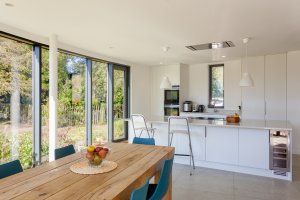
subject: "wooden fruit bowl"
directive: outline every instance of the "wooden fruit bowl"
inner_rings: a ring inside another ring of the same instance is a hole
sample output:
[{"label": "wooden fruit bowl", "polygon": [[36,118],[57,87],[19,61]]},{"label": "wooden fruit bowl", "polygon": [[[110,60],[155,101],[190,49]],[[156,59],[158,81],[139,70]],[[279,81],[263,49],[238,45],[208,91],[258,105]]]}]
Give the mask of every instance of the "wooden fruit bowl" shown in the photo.
[{"label": "wooden fruit bowl", "polygon": [[226,119],[227,122],[230,123],[239,123],[240,121],[240,117],[238,116],[227,116]]}]

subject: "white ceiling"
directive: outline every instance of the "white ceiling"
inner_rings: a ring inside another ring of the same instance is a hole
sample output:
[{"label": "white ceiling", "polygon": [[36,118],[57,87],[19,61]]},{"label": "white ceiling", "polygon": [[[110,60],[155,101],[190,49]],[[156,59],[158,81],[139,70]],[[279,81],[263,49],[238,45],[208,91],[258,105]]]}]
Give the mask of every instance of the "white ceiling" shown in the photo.
[{"label": "white ceiling", "polygon": [[[165,64],[176,63],[185,63],[190,64],[195,63],[208,62],[212,61],[212,50],[193,52],[184,47],[190,45],[228,40],[233,41],[236,47],[232,48],[222,49],[219,55],[227,55],[226,60],[237,58],[243,55],[244,51],[241,39],[249,36],[254,39],[249,43],[249,55],[258,55],[271,54],[300,49],[300,0],[295,0],[0,0],[0,22],[35,34],[47,37],[53,34],[58,35],[58,41],[97,53],[135,63],[146,65],[158,65],[161,61]],[[161,50],[164,45],[172,48],[166,53]],[[14,7],[8,7],[3,4],[8,2],[14,4]]]}]

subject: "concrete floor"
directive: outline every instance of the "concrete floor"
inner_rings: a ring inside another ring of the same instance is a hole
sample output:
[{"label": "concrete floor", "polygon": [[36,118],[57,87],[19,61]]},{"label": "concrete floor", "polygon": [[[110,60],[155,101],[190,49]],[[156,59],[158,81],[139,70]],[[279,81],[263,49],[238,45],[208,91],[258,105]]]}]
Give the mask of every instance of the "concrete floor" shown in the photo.
[{"label": "concrete floor", "polygon": [[293,163],[293,174],[294,181],[292,182],[262,177],[243,174],[223,171],[204,168],[196,167],[193,177],[189,175],[190,167],[185,165],[174,164],[173,169],[173,199],[176,200],[220,200],[300,200],[300,156],[294,156]]}]

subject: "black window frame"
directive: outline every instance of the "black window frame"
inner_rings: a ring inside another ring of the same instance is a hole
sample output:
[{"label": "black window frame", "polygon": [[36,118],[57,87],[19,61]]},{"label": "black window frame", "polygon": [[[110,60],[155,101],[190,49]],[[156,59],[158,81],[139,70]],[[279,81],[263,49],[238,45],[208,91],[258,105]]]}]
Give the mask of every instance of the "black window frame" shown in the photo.
[{"label": "black window frame", "polygon": [[[225,94],[224,87],[224,66],[225,68],[224,64],[215,64],[213,65],[209,65],[209,95],[208,104],[208,108],[224,108],[225,102],[224,98]],[[215,67],[222,67],[223,69],[223,106],[216,106],[212,104],[211,105],[212,99],[212,69]]]}]

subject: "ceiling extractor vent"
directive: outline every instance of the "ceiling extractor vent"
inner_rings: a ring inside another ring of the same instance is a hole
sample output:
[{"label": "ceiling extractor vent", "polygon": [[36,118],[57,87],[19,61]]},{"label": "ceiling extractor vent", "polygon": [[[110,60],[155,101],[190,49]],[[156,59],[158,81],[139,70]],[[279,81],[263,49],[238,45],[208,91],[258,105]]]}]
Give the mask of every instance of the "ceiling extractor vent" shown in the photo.
[{"label": "ceiling extractor vent", "polygon": [[189,49],[193,51],[202,50],[213,49],[217,49],[224,48],[233,47],[235,46],[232,41],[225,41],[223,42],[215,42],[204,44],[195,45],[189,46],[185,46]]}]

